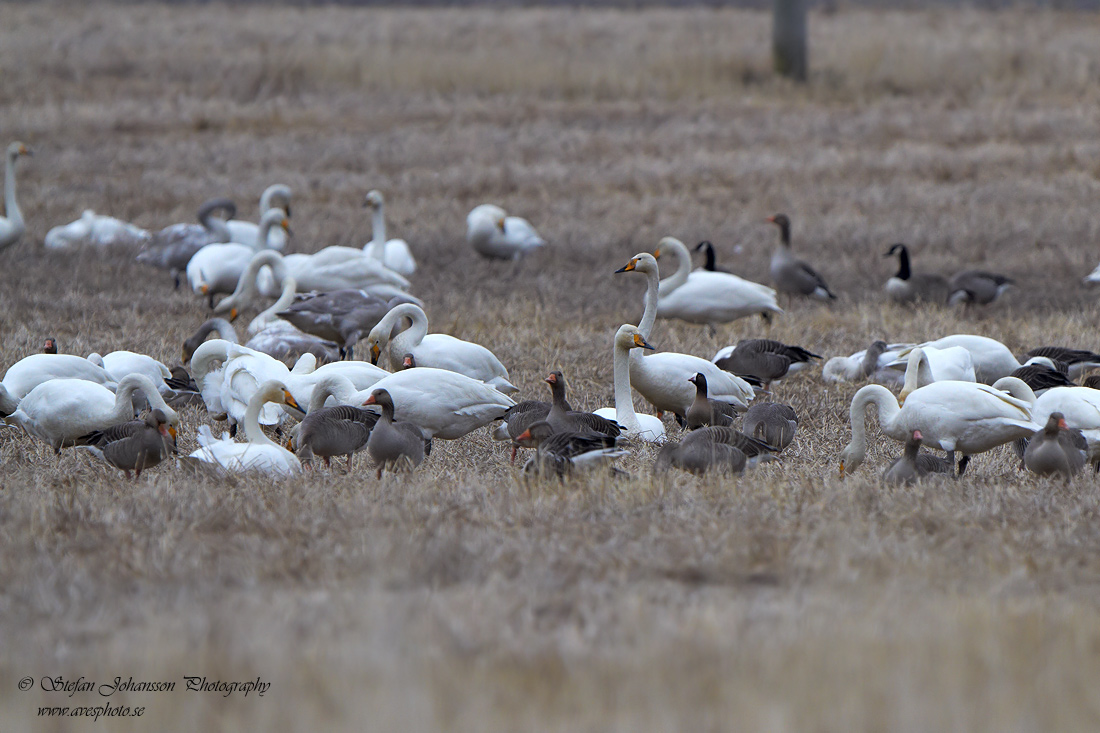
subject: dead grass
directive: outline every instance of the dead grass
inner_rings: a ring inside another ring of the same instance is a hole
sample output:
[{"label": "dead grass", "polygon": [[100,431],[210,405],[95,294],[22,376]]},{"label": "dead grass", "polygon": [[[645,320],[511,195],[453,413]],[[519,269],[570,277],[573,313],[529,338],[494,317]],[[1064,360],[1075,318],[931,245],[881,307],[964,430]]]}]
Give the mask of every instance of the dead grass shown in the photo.
[{"label": "dead grass", "polygon": [[[27,241],[1,255],[0,364],[8,366],[54,334],[70,354],[130,347],[171,361],[206,311],[125,253],[54,255],[39,248],[46,230],[90,207],[153,227],[190,218],[199,201],[221,193],[249,203],[274,180],[293,186],[297,250],[361,243],[370,235],[360,197],[373,186],[386,191],[390,231],[408,240],[422,265],[413,282],[436,329],[489,345],[531,396],[549,369],[563,367],[576,400],[591,408],[611,404],[610,334],[641,313],[642,279],[610,273],[665,234],[715,241],[724,264],[762,280],[775,233],[762,217],[783,209],[794,215],[796,244],[844,295],[834,308],[795,303],[769,330],[747,320],[710,335],[688,325],[660,324],[656,346],[707,355],[738,337],[767,334],[830,355],[853,352],[875,337],[913,340],[966,331],[994,336],[1019,351],[1044,342],[1096,348],[1097,305],[1078,280],[1096,264],[1098,181],[1095,17],[1049,12],[843,12],[813,18],[814,79],[798,90],[767,75],[766,15],[722,10],[671,11],[282,9],[142,6],[0,7],[0,129],[39,152],[20,172],[20,201],[31,226]],[[484,433],[437,446],[422,472],[378,483],[369,471],[321,473],[293,483],[194,480],[164,466],[131,486],[72,451],[61,458],[7,431],[0,433],[0,693],[6,730],[38,729],[37,705],[93,703],[15,690],[20,676],[178,678],[185,674],[273,680],[265,699],[130,694],[123,704],[149,706],[145,719],[109,722],[116,728],[458,730],[1081,730],[1097,728],[1100,568],[1096,481],[1086,476],[1067,486],[1020,475],[1007,452],[980,456],[959,484],[883,488],[877,474],[896,446],[874,445],[861,476],[838,482],[834,458],[848,438],[847,406],[855,386],[826,385],[814,374],[782,384],[777,395],[801,413],[800,435],[785,460],[733,480],[648,477],[653,450],[639,449],[622,464],[632,479],[525,483]],[[880,303],[879,286],[893,270],[880,253],[899,239],[914,246],[916,267],[947,272],[972,263],[1016,276],[1021,289],[995,310],[911,312]],[[546,255],[510,267],[476,261],[462,239],[466,211],[492,200],[531,218],[553,245]],[[188,414],[181,446],[190,450],[202,415]]]}]

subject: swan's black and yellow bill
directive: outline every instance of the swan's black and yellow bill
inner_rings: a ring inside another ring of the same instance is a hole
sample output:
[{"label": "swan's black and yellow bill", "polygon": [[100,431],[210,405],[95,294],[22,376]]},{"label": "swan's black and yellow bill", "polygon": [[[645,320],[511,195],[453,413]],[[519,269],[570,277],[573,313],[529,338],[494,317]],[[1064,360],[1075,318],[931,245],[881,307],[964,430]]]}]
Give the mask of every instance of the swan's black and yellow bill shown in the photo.
[{"label": "swan's black and yellow bill", "polygon": [[637,258],[632,258],[626,265],[619,269],[615,271],[615,274],[626,272],[635,271],[638,260]]},{"label": "swan's black and yellow bill", "polygon": [[639,334],[635,334],[633,338],[635,345],[642,348],[652,350],[656,350],[651,345],[647,343],[645,339]]}]

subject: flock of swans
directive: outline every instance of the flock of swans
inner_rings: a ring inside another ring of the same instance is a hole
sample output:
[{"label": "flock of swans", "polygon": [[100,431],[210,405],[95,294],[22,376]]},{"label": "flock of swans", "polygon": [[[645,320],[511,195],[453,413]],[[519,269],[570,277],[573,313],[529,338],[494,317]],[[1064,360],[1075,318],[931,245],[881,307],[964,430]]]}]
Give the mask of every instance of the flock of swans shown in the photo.
[{"label": "flock of swans", "polygon": [[[154,233],[89,211],[77,222],[49,230],[46,247],[129,245],[139,247],[138,261],[167,271],[213,307],[214,316],[181,346],[181,364],[171,367],[147,355],[126,351],[83,357],[59,353],[56,338],[9,367],[0,383],[0,414],[5,424],[60,451],[78,446],[130,476],[171,458],[196,470],[223,472],[257,471],[285,477],[341,457],[353,471],[355,453],[367,452],[378,471],[416,468],[430,456],[433,440],[456,440],[488,426],[494,439],[511,444],[513,462],[520,448],[534,449],[523,470],[562,476],[572,471],[609,465],[641,441],[661,444],[653,470],[738,472],[779,455],[795,440],[799,419],[792,407],[771,400],[778,382],[815,367],[822,357],[803,347],[766,339],[745,339],[708,357],[659,350],[652,344],[656,319],[677,319],[710,327],[757,315],[767,320],[784,313],[777,296],[833,300],[836,296],[819,273],[792,252],[790,219],[782,213],[768,219],[780,230],[770,269],[773,287],[746,280],[716,266],[713,245],[701,242],[707,264],[694,270],[690,250],[678,239],[664,236],[653,251],[636,254],[614,273],[646,278],[642,316],[637,325],[623,324],[611,338],[614,404],[592,412],[576,410],[567,400],[565,375],[556,370],[546,377],[551,400],[519,400],[505,364],[486,346],[431,331],[424,303],[409,292],[417,261],[406,241],[387,238],[383,195],[370,190],[363,203],[372,213],[372,238],[361,247],[329,247],[312,254],[289,253],[291,189],[274,184],[261,196],[258,222],[238,221],[233,201],[214,198],[200,206],[197,224],[174,224]],[[905,445],[903,454],[883,470],[889,481],[909,481],[934,474],[963,474],[972,456],[1013,442],[1024,467],[1039,474],[1071,476],[1091,461],[1100,468],[1100,377],[1074,383],[1100,364],[1100,354],[1061,346],[1041,346],[1019,359],[1002,343],[983,336],[958,334],[917,344],[876,341],[865,350],[825,361],[821,375],[828,381],[867,380],[850,403],[851,440],[839,457],[840,473],[851,474],[867,460],[866,412],[876,408],[882,434]],[[906,245],[896,244],[885,254],[899,257],[899,272],[884,285],[886,296],[900,302],[991,303],[1013,283],[1003,276],[971,269],[948,277],[913,272]],[[519,259],[547,244],[528,221],[487,203],[467,215],[467,242],[480,256],[505,260]],[[15,164],[30,151],[19,142],[7,148],[6,219],[0,219],[0,249],[16,242],[26,229],[15,198]],[[197,430],[198,449],[189,456],[175,455],[180,415],[199,410],[229,427],[219,438],[205,425]],[[232,323],[241,311],[263,308],[244,330],[244,345]],[[654,415],[635,411],[634,391],[653,407]],[[946,459],[920,452],[922,445],[947,452]],[[662,280],[658,259],[673,266]]]}]

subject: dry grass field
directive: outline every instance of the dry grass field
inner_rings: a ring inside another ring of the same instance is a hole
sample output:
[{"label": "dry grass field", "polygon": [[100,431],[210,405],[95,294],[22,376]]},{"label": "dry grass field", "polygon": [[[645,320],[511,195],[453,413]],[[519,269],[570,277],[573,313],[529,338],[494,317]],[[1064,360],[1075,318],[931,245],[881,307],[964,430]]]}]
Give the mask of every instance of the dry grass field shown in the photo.
[{"label": "dry grass field", "polygon": [[[794,218],[795,249],[816,263],[842,298],[833,307],[794,302],[770,328],[751,319],[718,330],[659,322],[653,345],[706,356],[741,337],[769,335],[830,356],[855,351],[877,337],[912,341],[960,332],[996,336],[1018,352],[1047,343],[1099,348],[1097,298],[1079,283],[1100,256],[1100,18],[1059,12],[934,10],[902,13],[846,10],[812,17],[812,81],[796,88],[768,74],[768,15],[730,10],[380,10],[0,4],[0,132],[36,149],[20,166],[19,197],[30,228],[23,242],[0,254],[0,367],[6,368],[54,334],[69,354],[132,348],[175,363],[182,340],[208,316],[204,305],[125,252],[58,254],[41,249],[46,230],[91,208],[153,228],[189,219],[203,198],[232,195],[250,218],[260,191],[274,181],[294,187],[294,250],[366,242],[370,223],[360,203],[370,187],[386,192],[390,234],[409,240],[422,268],[412,279],[434,327],[494,349],[526,396],[545,396],[544,374],[562,367],[576,401],[592,409],[611,404],[611,337],[617,325],[640,317],[643,278],[611,273],[664,234],[715,241],[722,264],[762,281],[777,232],[763,218],[781,210]],[[132,484],[78,452],[52,453],[11,430],[0,431],[0,720],[2,730],[475,730],[1068,731],[1100,728],[1100,489],[1091,475],[1065,485],[1020,474],[1007,451],[980,455],[959,483],[884,488],[878,475],[899,446],[880,440],[857,476],[838,480],[836,456],[848,438],[847,404],[858,385],[826,385],[818,372],[781,383],[775,396],[800,411],[799,438],[782,460],[732,480],[649,476],[653,449],[639,448],[621,464],[633,477],[524,482],[484,431],[436,449],[415,475],[376,481],[364,457],[355,473],[318,471],[300,481],[196,480],[165,464]],[[1013,296],[989,309],[908,311],[882,303],[881,286],[894,267],[882,254],[892,241],[910,242],[916,267],[950,273],[966,263],[1006,272],[1020,282]],[[479,261],[463,242],[465,212],[489,200],[531,219],[552,245],[517,266]],[[265,697],[190,693],[94,695],[18,691],[20,677],[270,680]],[[38,705],[95,705],[146,706],[145,717],[70,725],[36,717]],[[180,447],[191,451],[202,414],[185,413]]]}]

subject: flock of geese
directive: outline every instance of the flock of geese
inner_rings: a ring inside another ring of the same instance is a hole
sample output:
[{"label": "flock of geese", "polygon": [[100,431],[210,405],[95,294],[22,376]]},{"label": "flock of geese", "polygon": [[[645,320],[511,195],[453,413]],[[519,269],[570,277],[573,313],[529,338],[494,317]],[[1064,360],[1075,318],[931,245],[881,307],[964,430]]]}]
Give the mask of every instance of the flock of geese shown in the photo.
[{"label": "flock of geese", "polygon": [[[645,277],[642,319],[618,328],[612,341],[614,404],[590,413],[573,408],[560,370],[546,376],[550,400],[517,400],[507,368],[488,347],[430,331],[424,303],[409,292],[417,261],[405,240],[387,238],[383,195],[371,190],[363,201],[372,214],[372,238],[362,247],[329,247],[312,254],[288,254],[292,193],[282,184],[263,191],[256,223],[238,220],[232,200],[209,199],[198,210],[198,223],[179,223],[154,232],[88,211],[76,222],[50,230],[44,243],[51,248],[128,244],[140,249],[138,261],[165,270],[215,311],[182,346],[180,364],[170,367],[148,355],[126,351],[84,357],[60,353],[56,339],[7,368],[0,386],[0,416],[11,440],[40,439],[55,451],[78,446],[130,477],[171,458],[199,472],[252,472],[286,477],[342,457],[353,471],[355,454],[366,450],[378,472],[415,469],[430,456],[433,440],[455,440],[488,426],[494,439],[511,444],[513,463],[520,448],[534,450],[523,471],[562,477],[574,471],[608,466],[639,442],[661,444],[653,470],[740,472],[757,463],[776,459],[795,440],[799,418],[792,407],[771,400],[778,382],[815,367],[822,357],[805,348],[768,339],[745,339],[707,357],[655,350],[653,330],[658,317],[710,326],[756,315],[767,320],[784,312],[776,298],[836,299],[824,278],[791,250],[791,220],[782,213],[769,218],[780,235],[769,266],[773,287],[746,280],[717,266],[711,243],[699,243],[706,264],[694,270],[690,249],[674,237],[663,237],[653,252],[639,252],[614,272]],[[838,458],[841,475],[856,471],[867,458],[866,413],[875,408],[881,433],[905,445],[901,456],[884,469],[884,479],[901,483],[936,474],[963,474],[972,456],[1012,442],[1024,467],[1038,474],[1071,477],[1090,462],[1100,467],[1100,377],[1084,374],[1100,364],[1100,353],[1060,346],[1041,346],[1018,359],[1005,345],[985,336],[958,334],[917,344],[877,341],[855,354],[830,358],[821,368],[824,380],[867,380],[850,403],[851,440]],[[898,257],[899,271],[884,284],[887,297],[903,303],[989,304],[1013,284],[996,273],[968,270],[950,277],[913,272],[906,245],[894,244],[885,255]],[[487,203],[468,213],[466,239],[485,258],[516,260],[546,245],[529,222]],[[0,250],[18,241],[26,229],[16,201],[15,165],[29,150],[19,142],[7,147],[5,198],[7,218],[0,218]],[[175,452],[181,413],[198,410],[229,427],[219,438],[205,425],[197,430],[198,449],[186,457]],[[242,310],[263,307],[239,337],[233,322]],[[633,406],[636,390],[656,414],[638,413]],[[921,445],[947,452],[945,458],[921,452]],[[671,264],[671,273],[662,279],[657,259]],[[1100,267],[1088,277],[1100,281]]]}]

